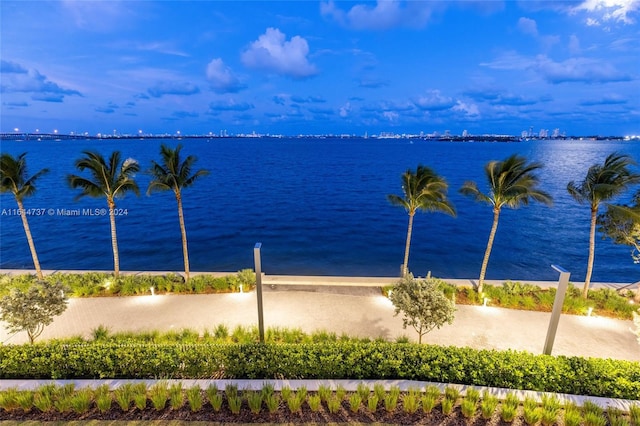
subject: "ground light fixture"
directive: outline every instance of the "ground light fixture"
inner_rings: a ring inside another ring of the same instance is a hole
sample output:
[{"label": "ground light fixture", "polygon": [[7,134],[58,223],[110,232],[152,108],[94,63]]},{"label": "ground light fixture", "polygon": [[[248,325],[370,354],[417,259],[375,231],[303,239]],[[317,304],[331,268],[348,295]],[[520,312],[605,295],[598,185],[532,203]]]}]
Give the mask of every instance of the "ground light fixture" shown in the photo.
[{"label": "ground light fixture", "polygon": [[550,355],[552,350],[553,345],[565,296],[568,285],[570,273],[562,267],[558,265],[550,265],[553,269],[560,273],[559,281],[551,316],[543,351],[543,354]]}]

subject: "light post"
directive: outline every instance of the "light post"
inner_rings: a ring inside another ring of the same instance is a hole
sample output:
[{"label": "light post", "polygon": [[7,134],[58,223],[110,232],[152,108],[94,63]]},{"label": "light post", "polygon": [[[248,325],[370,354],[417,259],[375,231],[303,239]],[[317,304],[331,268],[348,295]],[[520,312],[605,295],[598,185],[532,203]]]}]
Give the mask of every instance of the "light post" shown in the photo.
[{"label": "light post", "polygon": [[262,282],[261,259],[261,252],[260,252],[262,243],[259,242],[254,245],[254,260],[256,279],[256,292],[257,296],[258,316],[259,338],[261,343],[264,343],[264,327],[263,312],[262,289]]},{"label": "light post", "polygon": [[570,273],[560,266],[556,265],[550,265],[553,269],[560,273],[559,281],[552,311],[551,317],[543,351],[544,354],[550,355],[552,350],[553,345],[566,292],[568,284]]}]

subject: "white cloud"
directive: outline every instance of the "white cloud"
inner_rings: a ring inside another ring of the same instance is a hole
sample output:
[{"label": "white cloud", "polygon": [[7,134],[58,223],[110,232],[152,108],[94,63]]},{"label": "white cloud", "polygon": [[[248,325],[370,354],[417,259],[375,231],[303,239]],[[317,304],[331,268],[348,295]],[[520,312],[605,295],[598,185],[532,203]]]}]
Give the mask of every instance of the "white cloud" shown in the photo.
[{"label": "white cloud", "polygon": [[525,17],[521,17],[518,21],[518,27],[521,32],[528,35],[537,36],[538,34],[537,24],[535,20]]},{"label": "white cloud", "polygon": [[67,0],[63,0],[62,4],[67,12],[71,15],[76,26],[83,29],[93,31],[108,31],[134,19],[135,15],[129,7],[126,1],[115,0],[105,1]]},{"label": "white cloud", "polygon": [[309,47],[307,41],[303,38],[299,36],[293,36],[288,42],[285,35],[276,28],[268,28],[265,33],[252,43],[248,49],[242,54],[241,58],[244,65],[250,68],[261,69],[300,79],[312,76],[318,72],[315,66],[308,61]]},{"label": "white cloud", "polygon": [[219,93],[230,93],[237,92],[245,87],[240,81],[238,77],[234,74],[230,67],[224,64],[223,60],[219,58],[215,58],[208,64],[206,72],[207,78],[209,81],[213,90]]},{"label": "white cloud", "polygon": [[452,108],[454,111],[461,112],[468,117],[478,117],[480,114],[478,107],[474,104],[468,104],[464,102],[460,101],[457,101],[457,104]]},{"label": "white cloud", "polygon": [[322,15],[329,17],[344,26],[358,30],[383,30],[395,27],[409,27],[420,28],[425,26],[431,17],[434,8],[444,6],[443,2],[428,2],[414,1],[404,2],[397,0],[377,0],[375,7],[368,4],[360,4],[353,6],[350,10],[346,12],[336,6],[333,0],[321,4],[321,11]]},{"label": "white cloud", "polygon": [[339,113],[340,117],[345,118],[346,118],[350,115],[352,108],[351,109],[351,105],[348,101],[346,104],[341,107],[340,106]]},{"label": "white cloud", "polygon": [[539,55],[536,59],[536,63],[533,68],[544,78],[549,82],[555,84],[570,82],[597,83],[624,81],[628,81],[632,78],[629,75],[619,72],[612,64],[604,61],[586,58],[571,58],[561,62],[556,62],[544,55]]},{"label": "white cloud", "polygon": [[583,11],[593,15],[587,18],[587,25],[598,25],[602,22],[611,21],[626,24],[634,24],[636,21],[634,16],[640,11],[640,0],[586,0],[572,9],[572,13],[581,12]]},{"label": "white cloud", "polygon": [[425,95],[421,96],[414,101],[415,105],[422,110],[432,111],[436,111],[449,109],[453,107],[456,103],[451,97],[443,96],[439,90],[431,90]]}]

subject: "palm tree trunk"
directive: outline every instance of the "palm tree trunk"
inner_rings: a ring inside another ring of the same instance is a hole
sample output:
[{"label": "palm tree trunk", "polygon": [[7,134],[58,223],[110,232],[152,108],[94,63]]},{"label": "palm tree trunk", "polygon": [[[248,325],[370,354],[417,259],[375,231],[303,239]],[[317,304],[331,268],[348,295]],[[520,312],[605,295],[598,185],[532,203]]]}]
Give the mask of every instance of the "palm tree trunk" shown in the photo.
[{"label": "palm tree trunk", "polygon": [[22,201],[16,199],[18,207],[20,212],[22,212],[21,217],[23,225],[27,239],[37,276],[38,280],[43,280],[43,276],[37,255],[35,247],[26,215]]},{"label": "palm tree trunk", "polygon": [[412,233],[413,220],[414,214],[409,213],[409,218],[405,250],[404,260],[402,270],[402,277],[406,276],[408,273],[408,263],[410,246]]},{"label": "palm tree trunk", "polygon": [[490,232],[488,241],[487,246],[483,260],[478,284],[478,293],[482,293],[484,284],[484,280],[489,259],[498,225],[500,210],[499,208],[494,208],[494,217],[492,227]]},{"label": "palm tree trunk", "polygon": [[111,237],[113,254],[114,262],[114,277],[119,279],[119,271],[120,273],[119,264],[119,253],[118,249],[116,228],[115,215],[114,213],[115,209],[115,204],[112,199],[108,199],[109,212],[108,213],[110,218],[111,232]]},{"label": "palm tree trunk", "polygon": [[188,252],[186,230],[184,220],[182,204],[181,196],[180,192],[175,192],[178,207],[178,211],[179,221],[181,233],[183,254],[185,274],[185,280],[188,281],[190,277],[189,264]]},{"label": "palm tree trunk", "polygon": [[595,235],[596,227],[597,211],[597,207],[594,209],[592,206],[591,213],[590,233],[589,240],[589,253],[588,260],[587,269],[583,291],[583,298],[587,299],[592,273],[595,254]]}]

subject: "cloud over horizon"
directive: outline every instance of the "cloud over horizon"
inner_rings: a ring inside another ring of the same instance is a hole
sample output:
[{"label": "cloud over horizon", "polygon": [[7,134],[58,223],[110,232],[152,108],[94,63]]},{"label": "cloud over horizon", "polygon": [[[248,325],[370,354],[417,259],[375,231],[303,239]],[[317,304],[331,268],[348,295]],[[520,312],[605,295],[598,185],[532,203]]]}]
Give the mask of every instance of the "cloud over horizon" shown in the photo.
[{"label": "cloud over horizon", "polygon": [[302,79],[310,77],[318,73],[315,66],[308,61],[309,48],[307,41],[303,38],[297,35],[292,37],[288,42],[286,39],[286,35],[276,28],[267,28],[267,30],[242,53],[241,58],[243,64],[249,68],[260,69],[291,77],[295,79]]}]

